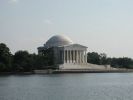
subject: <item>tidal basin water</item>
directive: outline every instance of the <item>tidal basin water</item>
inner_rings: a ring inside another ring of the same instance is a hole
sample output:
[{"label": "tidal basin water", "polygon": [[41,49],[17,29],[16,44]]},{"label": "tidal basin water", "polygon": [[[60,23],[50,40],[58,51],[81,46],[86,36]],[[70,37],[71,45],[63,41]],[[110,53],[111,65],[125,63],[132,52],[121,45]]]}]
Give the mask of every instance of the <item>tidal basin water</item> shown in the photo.
[{"label": "tidal basin water", "polygon": [[61,74],[41,75],[16,75],[0,76],[0,100],[133,100],[133,73],[84,73],[76,74]]}]

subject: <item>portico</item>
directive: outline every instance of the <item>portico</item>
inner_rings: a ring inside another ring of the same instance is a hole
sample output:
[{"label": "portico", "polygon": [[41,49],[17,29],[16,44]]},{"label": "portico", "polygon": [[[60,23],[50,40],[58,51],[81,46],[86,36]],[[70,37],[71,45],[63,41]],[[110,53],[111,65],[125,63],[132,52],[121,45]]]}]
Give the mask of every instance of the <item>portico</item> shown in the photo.
[{"label": "portico", "polygon": [[78,64],[83,63],[87,63],[87,56],[86,51],[87,53],[87,47],[79,45],[80,44],[71,44],[73,45],[65,46],[64,47],[64,48],[62,52],[60,52],[60,56],[61,58],[59,59],[65,63],[77,63]]}]

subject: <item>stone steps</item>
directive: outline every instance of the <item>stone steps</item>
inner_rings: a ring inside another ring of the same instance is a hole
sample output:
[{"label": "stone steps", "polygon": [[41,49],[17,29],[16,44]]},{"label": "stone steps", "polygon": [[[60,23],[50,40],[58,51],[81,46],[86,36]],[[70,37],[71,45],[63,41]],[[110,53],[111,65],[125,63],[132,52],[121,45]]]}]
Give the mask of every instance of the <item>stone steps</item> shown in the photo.
[{"label": "stone steps", "polygon": [[82,64],[84,63],[80,64],[70,63],[66,63],[59,66],[60,69],[103,69],[101,70],[106,69],[111,69],[111,67],[110,66],[100,65],[99,65],[87,63]]}]

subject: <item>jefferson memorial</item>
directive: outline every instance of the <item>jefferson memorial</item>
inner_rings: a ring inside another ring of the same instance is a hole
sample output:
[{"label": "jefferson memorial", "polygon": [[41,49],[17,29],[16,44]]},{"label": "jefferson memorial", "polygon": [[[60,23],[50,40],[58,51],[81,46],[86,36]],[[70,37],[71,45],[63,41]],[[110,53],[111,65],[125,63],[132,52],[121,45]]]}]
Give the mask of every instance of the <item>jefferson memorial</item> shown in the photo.
[{"label": "jefferson memorial", "polygon": [[68,37],[63,35],[56,35],[52,37],[43,45],[44,46],[38,47],[38,54],[43,54],[43,51],[50,49],[52,49],[53,53],[53,57],[54,65],[58,65],[59,69],[86,69],[90,68],[92,69],[97,68],[95,69],[99,68],[98,69],[103,67],[104,66],[98,67],[101,65],[96,65],[87,63],[87,47],[83,45],[75,43]]}]

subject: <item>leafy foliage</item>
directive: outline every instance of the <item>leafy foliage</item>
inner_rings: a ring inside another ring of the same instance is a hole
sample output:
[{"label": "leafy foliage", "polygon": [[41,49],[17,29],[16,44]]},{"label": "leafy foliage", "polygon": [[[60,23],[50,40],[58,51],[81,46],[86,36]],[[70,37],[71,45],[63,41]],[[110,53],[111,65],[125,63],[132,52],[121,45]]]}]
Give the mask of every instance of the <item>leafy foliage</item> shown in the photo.
[{"label": "leafy foliage", "polygon": [[12,58],[11,60],[12,56],[9,49],[4,43],[0,43],[0,71],[6,71],[11,70],[11,66],[12,60]]},{"label": "leafy foliage", "polygon": [[96,64],[100,64],[100,55],[98,53],[94,52],[90,53],[88,53],[87,56],[87,62],[89,63]]},{"label": "leafy foliage", "polygon": [[133,59],[127,57],[117,58],[108,58],[105,53],[98,54],[97,52],[90,52],[86,55],[88,55],[87,59],[88,63],[96,64],[103,65],[108,65],[108,64],[112,66],[112,67],[121,68],[133,68]]},{"label": "leafy foliage", "polygon": [[30,71],[32,67],[31,61],[32,59],[30,57],[29,53],[26,51],[17,51],[14,56],[14,63],[13,61],[16,72],[17,71]]},{"label": "leafy foliage", "polygon": [[97,52],[88,52],[87,57],[87,62],[89,63],[101,65],[107,64],[107,57],[105,53],[98,54]]},{"label": "leafy foliage", "polygon": [[125,57],[121,58],[112,58],[111,61],[111,66],[121,68],[133,68],[133,60],[130,58]]},{"label": "leafy foliage", "polygon": [[52,66],[54,62],[53,57],[53,53],[52,49],[45,50],[43,53],[43,55],[29,54],[28,51],[23,51],[21,50],[17,51],[13,56],[10,52],[10,49],[5,45],[7,44],[1,43],[0,46],[0,72],[6,72],[10,71],[15,72],[22,72],[31,71],[35,69],[43,69],[54,68],[50,66]]}]

